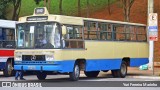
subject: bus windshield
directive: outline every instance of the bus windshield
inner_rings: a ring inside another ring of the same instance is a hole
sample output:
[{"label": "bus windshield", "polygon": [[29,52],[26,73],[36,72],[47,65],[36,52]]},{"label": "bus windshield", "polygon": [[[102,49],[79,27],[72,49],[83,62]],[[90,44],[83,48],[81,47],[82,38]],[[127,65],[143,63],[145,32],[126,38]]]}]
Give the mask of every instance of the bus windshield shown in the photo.
[{"label": "bus windshield", "polygon": [[4,48],[13,49],[15,48],[15,29],[13,28],[14,29],[4,28],[0,28],[0,49]]},{"label": "bus windshield", "polygon": [[61,47],[60,38],[61,34],[60,33],[60,25],[58,23],[48,22],[40,22],[36,23],[21,23],[17,24],[17,38],[18,36],[17,44],[17,48],[30,48],[43,49],[47,49],[60,48]]}]

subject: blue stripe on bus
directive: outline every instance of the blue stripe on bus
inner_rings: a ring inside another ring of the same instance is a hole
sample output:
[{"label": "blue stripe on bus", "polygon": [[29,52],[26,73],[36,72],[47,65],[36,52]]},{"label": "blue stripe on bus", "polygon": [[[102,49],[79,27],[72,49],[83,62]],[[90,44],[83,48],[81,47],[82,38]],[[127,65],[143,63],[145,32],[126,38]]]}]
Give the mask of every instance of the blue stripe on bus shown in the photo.
[{"label": "blue stripe on bus", "polygon": [[[91,60],[87,60],[86,63],[86,71],[92,71],[107,70],[111,70],[120,69],[120,64],[121,66],[122,59],[98,59],[100,60],[97,59],[93,60],[92,58]],[[148,58],[131,58],[130,61],[130,67],[138,67],[142,65],[147,64],[149,62]]]},{"label": "blue stripe on bus", "polygon": [[[15,61],[14,69],[17,70],[29,70],[44,71],[57,71],[62,73],[65,72],[72,72],[73,70],[74,65],[75,61],[76,60],[66,60],[62,61],[54,61],[54,63],[52,64],[44,64],[38,63],[40,64],[30,63],[26,63],[28,64],[22,63],[16,64],[16,63]],[[88,71],[94,71],[107,70],[111,70],[120,69],[120,64],[121,66],[122,59],[90,59],[86,60],[86,65],[85,70]],[[141,65],[146,64],[149,62],[148,58],[131,58],[130,61],[130,66],[133,67],[137,67]]]},{"label": "blue stripe on bus", "polygon": [[108,70],[119,69],[121,64],[121,59],[95,59],[93,60],[92,58],[91,60],[87,60],[86,63],[86,71],[95,71],[104,70]]},{"label": "blue stripe on bus", "polygon": [[147,58],[131,58],[130,61],[130,67],[138,67],[145,64],[149,63],[149,59]]}]

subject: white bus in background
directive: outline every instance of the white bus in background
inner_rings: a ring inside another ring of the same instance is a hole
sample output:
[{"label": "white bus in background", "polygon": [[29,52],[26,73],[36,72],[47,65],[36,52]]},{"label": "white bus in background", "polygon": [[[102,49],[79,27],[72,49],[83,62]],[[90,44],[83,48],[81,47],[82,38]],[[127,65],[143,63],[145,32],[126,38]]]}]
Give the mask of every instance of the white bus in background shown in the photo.
[{"label": "white bus in background", "polygon": [[0,70],[2,70],[5,77],[6,76],[11,76],[13,73],[14,55],[15,45],[15,40],[16,32],[15,34],[16,21],[4,20],[0,20]]}]

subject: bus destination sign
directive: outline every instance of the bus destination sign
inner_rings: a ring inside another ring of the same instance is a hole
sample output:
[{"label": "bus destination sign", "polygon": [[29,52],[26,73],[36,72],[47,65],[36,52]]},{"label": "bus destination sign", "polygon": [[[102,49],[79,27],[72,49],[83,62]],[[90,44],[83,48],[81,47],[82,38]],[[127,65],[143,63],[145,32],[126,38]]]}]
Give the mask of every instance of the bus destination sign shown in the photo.
[{"label": "bus destination sign", "polygon": [[48,16],[35,16],[31,17],[27,17],[27,21],[39,21],[48,20]]},{"label": "bus destination sign", "polygon": [[44,14],[45,13],[45,9],[43,8],[36,8],[35,10],[35,14]]}]

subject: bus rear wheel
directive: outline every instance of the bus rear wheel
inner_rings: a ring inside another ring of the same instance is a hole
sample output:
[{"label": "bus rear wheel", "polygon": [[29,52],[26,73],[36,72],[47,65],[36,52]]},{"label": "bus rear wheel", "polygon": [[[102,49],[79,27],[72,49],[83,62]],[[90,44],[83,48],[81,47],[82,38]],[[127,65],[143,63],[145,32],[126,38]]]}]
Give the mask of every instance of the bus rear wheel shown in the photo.
[{"label": "bus rear wheel", "polygon": [[47,76],[47,74],[43,72],[38,72],[37,74],[37,78],[40,80],[45,80],[45,79]]},{"label": "bus rear wheel", "polygon": [[127,65],[125,61],[122,61],[122,62],[121,66],[119,70],[112,70],[112,73],[113,77],[117,77],[124,78],[127,74]]},{"label": "bus rear wheel", "polygon": [[12,76],[13,70],[13,66],[11,62],[12,61],[7,61],[5,67],[5,69],[3,71],[5,77],[7,77]]},{"label": "bus rear wheel", "polygon": [[99,71],[88,71],[90,72],[84,71],[84,74],[88,77],[97,77],[99,73]]},{"label": "bus rear wheel", "polygon": [[71,72],[69,73],[70,79],[70,80],[75,81],[79,80],[80,72],[80,68],[78,64],[77,63],[74,67],[73,72]]}]

